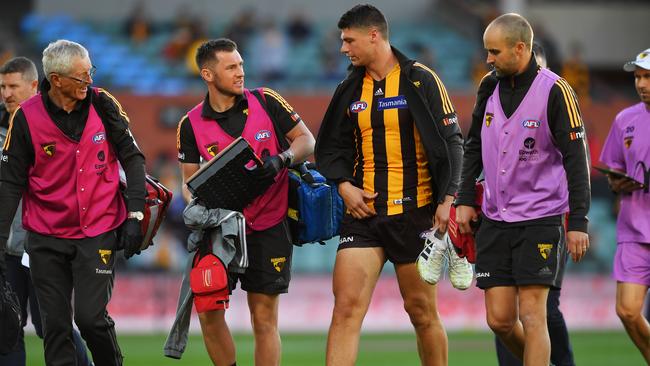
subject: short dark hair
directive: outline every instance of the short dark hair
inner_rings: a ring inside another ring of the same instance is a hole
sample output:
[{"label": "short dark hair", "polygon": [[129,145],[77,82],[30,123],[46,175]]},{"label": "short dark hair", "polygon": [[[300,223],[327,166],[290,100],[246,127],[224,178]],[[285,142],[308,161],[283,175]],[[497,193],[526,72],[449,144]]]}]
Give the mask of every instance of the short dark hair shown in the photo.
[{"label": "short dark hair", "polygon": [[3,65],[0,68],[0,74],[3,75],[13,73],[20,73],[23,79],[27,81],[31,81],[38,80],[38,73],[35,65],[32,61],[25,57],[16,57],[9,60]]},{"label": "short dark hair", "polygon": [[215,61],[217,52],[232,52],[237,50],[237,44],[233,41],[227,38],[219,38],[217,39],[209,40],[203,43],[198,47],[195,59],[199,69],[203,68],[208,62]]},{"label": "short dark hair", "polygon": [[343,14],[339,20],[338,27],[341,30],[348,28],[363,28],[376,27],[385,39],[388,39],[388,26],[386,18],[380,10],[373,5],[365,4],[360,4],[355,6]]}]

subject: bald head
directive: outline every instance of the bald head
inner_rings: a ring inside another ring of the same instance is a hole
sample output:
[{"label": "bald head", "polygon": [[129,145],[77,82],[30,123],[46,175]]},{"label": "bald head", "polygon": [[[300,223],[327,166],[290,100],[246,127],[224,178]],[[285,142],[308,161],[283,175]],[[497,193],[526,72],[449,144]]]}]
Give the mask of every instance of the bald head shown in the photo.
[{"label": "bald head", "polygon": [[491,22],[486,29],[486,33],[492,30],[498,29],[509,47],[515,46],[518,42],[522,42],[526,46],[526,50],[531,51],[533,40],[533,31],[528,21],[521,15],[514,13],[508,13],[500,16]]}]

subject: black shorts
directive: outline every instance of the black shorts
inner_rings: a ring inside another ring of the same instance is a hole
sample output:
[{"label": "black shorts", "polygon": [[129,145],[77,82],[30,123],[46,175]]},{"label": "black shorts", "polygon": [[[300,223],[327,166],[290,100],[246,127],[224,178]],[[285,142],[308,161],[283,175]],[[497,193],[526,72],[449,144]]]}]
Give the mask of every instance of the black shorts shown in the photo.
[{"label": "black shorts", "polygon": [[359,248],[382,247],[388,260],[395,264],[414,263],[424,246],[424,239],[420,238],[420,233],[432,227],[433,212],[432,205],[428,205],[400,214],[387,216],[381,215],[359,220],[348,214],[344,216],[341,224],[338,250],[349,248]]},{"label": "black shorts", "polygon": [[567,253],[564,227],[560,225],[542,225],[498,222],[483,217],[481,225],[476,235],[476,243],[477,253],[475,270],[477,279],[477,287],[484,289],[497,286],[544,285],[560,289],[564,272]]},{"label": "black shorts", "polygon": [[229,279],[231,291],[235,289],[238,281],[240,281],[242,290],[255,293],[274,294],[287,293],[291,275],[291,261],[293,246],[290,239],[287,221],[283,220],[282,222],[268,229],[247,234],[247,249],[249,266],[243,274],[229,272]]}]

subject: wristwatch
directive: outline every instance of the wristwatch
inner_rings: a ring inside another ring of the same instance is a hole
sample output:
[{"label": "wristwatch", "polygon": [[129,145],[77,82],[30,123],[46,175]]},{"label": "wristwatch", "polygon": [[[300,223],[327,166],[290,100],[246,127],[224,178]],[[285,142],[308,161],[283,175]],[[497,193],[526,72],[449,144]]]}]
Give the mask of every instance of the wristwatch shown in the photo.
[{"label": "wristwatch", "polygon": [[137,221],[141,221],[144,219],[144,215],[143,212],[139,211],[135,212],[128,212],[128,219],[136,219]]}]

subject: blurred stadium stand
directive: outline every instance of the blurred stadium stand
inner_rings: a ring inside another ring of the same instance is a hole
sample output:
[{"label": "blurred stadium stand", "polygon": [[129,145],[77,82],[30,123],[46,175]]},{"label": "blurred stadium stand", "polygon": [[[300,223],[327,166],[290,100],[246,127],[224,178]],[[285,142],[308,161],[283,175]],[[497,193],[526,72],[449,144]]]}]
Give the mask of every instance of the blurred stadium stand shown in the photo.
[{"label": "blurred stadium stand", "polygon": [[[94,82],[116,91],[127,91],[140,95],[154,94],[159,95],[179,95],[200,90],[202,86],[200,79],[189,71],[185,64],[171,65],[164,62],[161,57],[164,45],[172,39],[174,32],[163,27],[142,44],[133,44],[123,33],[119,23],[95,23],[76,20],[70,16],[61,14],[48,16],[32,13],[23,18],[21,28],[35,50],[43,49],[52,40],[67,39],[81,43],[90,51],[92,61],[98,69]],[[392,43],[408,54],[416,54],[419,49],[430,49],[435,55],[442,54],[436,61],[436,69],[448,88],[454,90],[468,88],[470,81],[467,76],[475,46],[464,37],[440,24],[433,22],[426,25],[399,24],[391,28]],[[332,88],[344,76],[346,65],[345,58],[341,55],[337,70],[338,77],[324,80],[318,39],[324,36],[328,29],[324,24],[316,27],[314,34],[303,42],[290,46],[290,56],[286,61],[286,74],[274,87],[283,89],[312,91]],[[247,82],[251,85],[262,83],[262,76],[259,71],[264,56],[256,54],[254,46],[250,50],[242,49],[246,63]],[[211,33],[219,35],[224,26],[213,26]]]}]

